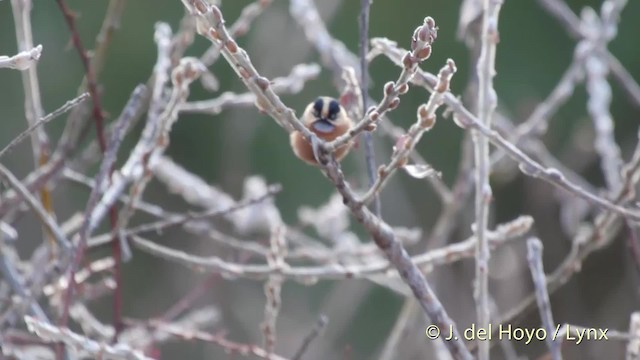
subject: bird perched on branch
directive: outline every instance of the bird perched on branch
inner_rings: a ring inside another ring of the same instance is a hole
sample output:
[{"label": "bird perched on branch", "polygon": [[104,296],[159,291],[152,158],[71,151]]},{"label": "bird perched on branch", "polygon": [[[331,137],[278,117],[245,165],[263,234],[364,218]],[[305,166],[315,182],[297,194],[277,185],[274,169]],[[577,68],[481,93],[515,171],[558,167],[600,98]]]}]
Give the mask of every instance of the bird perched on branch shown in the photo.
[{"label": "bird perched on branch", "polygon": [[[335,98],[327,97],[320,97],[307,106],[301,118],[301,120],[306,127],[324,141],[331,141],[344,134],[352,127],[353,122],[349,117],[346,111]],[[290,141],[294,154],[299,158],[309,164],[314,165],[318,165],[312,146],[299,131],[293,131],[290,135]],[[352,141],[336,149],[334,154],[337,161],[341,161],[346,156],[353,145]]]}]

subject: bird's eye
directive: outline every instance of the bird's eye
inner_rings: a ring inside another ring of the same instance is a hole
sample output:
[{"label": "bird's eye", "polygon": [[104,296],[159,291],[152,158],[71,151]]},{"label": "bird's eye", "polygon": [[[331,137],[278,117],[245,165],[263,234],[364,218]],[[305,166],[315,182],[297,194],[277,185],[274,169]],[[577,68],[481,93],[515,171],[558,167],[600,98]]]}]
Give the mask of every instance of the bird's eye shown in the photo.
[{"label": "bird's eye", "polygon": [[319,98],[317,99],[316,99],[313,106],[314,112],[314,116],[319,117],[320,117],[321,112],[323,107],[323,99]]},{"label": "bird's eye", "polygon": [[336,100],[331,100],[329,104],[328,113],[328,117],[330,120],[334,120],[336,119],[338,114],[340,111],[340,106]]}]

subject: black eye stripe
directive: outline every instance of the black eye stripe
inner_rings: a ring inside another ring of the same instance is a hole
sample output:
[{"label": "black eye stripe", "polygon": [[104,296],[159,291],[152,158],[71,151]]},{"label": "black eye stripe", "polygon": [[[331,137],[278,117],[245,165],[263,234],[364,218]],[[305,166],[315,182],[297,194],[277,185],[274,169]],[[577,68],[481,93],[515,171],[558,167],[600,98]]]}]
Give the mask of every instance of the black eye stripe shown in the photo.
[{"label": "black eye stripe", "polygon": [[331,100],[329,104],[328,113],[328,117],[331,119],[335,119],[337,115],[340,111],[340,106],[336,100]]},{"label": "black eye stripe", "polygon": [[322,110],[323,106],[323,100],[320,98],[316,99],[313,106],[316,117],[317,116],[319,116]]}]

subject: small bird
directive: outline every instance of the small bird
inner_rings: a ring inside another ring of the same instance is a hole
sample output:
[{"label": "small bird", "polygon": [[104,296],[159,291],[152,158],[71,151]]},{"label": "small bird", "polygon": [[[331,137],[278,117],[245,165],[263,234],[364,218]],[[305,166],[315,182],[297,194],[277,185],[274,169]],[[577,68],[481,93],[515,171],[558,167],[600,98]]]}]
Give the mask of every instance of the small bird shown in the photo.
[{"label": "small bird", "polygon": [[[339,103],[336,99],[329,97],[320,97],[306,107],[301,119],[304,125],[319,137],[325,141],[331,141],[344,134],[352,127],[353,123],[346,111]],[[311,165],[318,165],[312,146],[299,131],[293,131],[290,135],[290,142],[295,155],[302,160]],[[340,161],[346,156],[354,143],[350,142],[336,149],[335,154],[336,161]]]}]

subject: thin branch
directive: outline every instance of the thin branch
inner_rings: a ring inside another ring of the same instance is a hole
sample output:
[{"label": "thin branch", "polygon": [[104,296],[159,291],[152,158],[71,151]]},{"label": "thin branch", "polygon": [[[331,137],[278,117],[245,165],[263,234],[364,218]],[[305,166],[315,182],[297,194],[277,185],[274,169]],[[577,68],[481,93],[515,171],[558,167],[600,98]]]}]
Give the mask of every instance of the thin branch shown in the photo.
[{"label": "thin branch", "polygon": [[84,101],[89,98],[89,93],[84,93],[79,96],[73,99],[68,101],[59,108],[48,114],[40,119],[14,138],[10,143],[0,150],[0,157],[2,157],[5,153],[9,153],[12,149],[21,142],[27,137],[36,129],[41,126],[44,125],[62,115]]},{"label": "thin branch", "polygon": [[608,43],[617,33],[617,22],[623,5],[615,6],[614,2],[606,1],[602,7],[611,9],[602,15],[602,19],[592,10],[586,9],[583,13],[583,27],[591,30],[586,33],[587,37],[580,43],[584,47],[593,49],[585,61],[585,67],[587,78],[587,90],[589,97],[587,101],[587,109],[593,121],[596,135],[595,142],[595,151],[599,155],[601,166],[608,188],[614,190],[620,186],[620,172],[622,165],[621,151],[615,140],[614,131],[614,122],[609,109],[611,104],[612,96],[611,87],[606,79],[609,72],[606,56],[606,47]]},{"label": "thin branch", "polygon": [[215,285],[220,278],[217,274],[212,274],[203,281],[195,286],[178,301],[167,310],[160,316],[158,318],[164,321],[170,322],[187,310],[193,307],[195,301],[203,295]]},{"label": "thin branch", "polygon": [[[592,227],[585,229],[577,234],[572,241],[573,245],[569,254],[561,264],[546,279],[548,292],[551,294],[568,282],[571,278],[581,267],[582,262],[592,253],[602,248],[611,242],[622,228],[623,220],[619,213],[610,211],[601,213],[597,216]],[[622,187],[613,193],[611,197],[616,204],[626,204],[633,200],[637,194],[635,188],[640,178],[640,145],[639,141],[629,162],[622,169]],[[537,302],[533,294],[523,299],[520,303],[502,315],[501,323],[509,323],[517,316],[528,310]],[[640,130],[637,137],[640,140]]]},{"label": "thin branch", "polygon": [[[556,327],[553,319],[549,297],[546,285],[546,280],[542,260],[542,244],[540,240],[536,238],[531,238],[527,240],[527,259],[532,276],[535,289],[536,298],[543,326],[546,330],[547,334],[553,334]],[[553,360],[562,360],[560,344],[553,336],[547,336],[545,340],[550,351]]]},{"label": "thin branch", "polygon": [[[18,48],[21,53],[27,52],[35,57],[39,58],[42,47],[41,44],[34,48],[31,18],[32,0],[11,0],[16,31],[16,36],[18,44]],[[41,97],[40,88],[36,66],[27,66],[22,73],[22,80],[25,96],[25,116],[30,127],[33,126],[37,120],[44,116]],[[42,129],[37,129],[32,136],[32,148],[36,166],[41,166],[41,156],[48,151],[49,141],[46,132]]]},{"label": "thin branch", "polygon": [[281,269],[286,265],[284,260],[286,256],[287,248],[286,240],[284,232],[286,228],[281,224],[272,224],[269,254],[267,258],[268,264],[272,269],[274,273],[268,279],[264,286],[264,291],[266,299],[264,313],[264,319],[261,325],[263,336],[265,350],[270,354],[275,353],[276,341],[276,328],[277,318],[282,305],[281,293],[284,280],[282,276],[278,275]]},{"label": "thin branch", "polygon": [[302,343],[298,349],[291,358],[291,360],[301,360],[310,345],[321,333],[328,324],[329,318],[324,315],[320,315],[318,320],[309,334],[303,339]]},{"label": "thin branch", "polygon": [[[105,124],[104,114],[97,83],[96,68],[96,64],[91,61],[82,43],[76,24],[76,16],[68,6],[64,0],[55,0],[61,12],[70,31],[73,44],[78,53],[84,69],[87,89],[92,99],[92,115],[95,122],[96,134],[101,152],[104,156],[107,151],[107,141],[105,131]],[[113,322],[116,330],[115,337],[116,339],[122,327],[121,320],[121,295],[120,262],[120,240],[114,232],[112,252],[115,260],[116,258],[116,277],[117,289],[114,298],[114,317]],[[116,207],[109,207],[109,215],[110,227],[115,233],[118,217]],[[66,315],[71,295],[69,290],[66,298],[64,315],[62,318],[61,326],[66,326],[67,317]],[[81,258],[74,259],[75,263],[79,263],[84,255],[84,244],[80,244],[76,254]],[[112,170],[110,167],[107,178],[110,185],[112,178]],[[74,274],[73,263],[69,273]],[[71,285],[69,289],[74,288]]]},{"label": "thin branch", "polygon": [[[26,70],[21,72],[21,74],[25,97],[25,117],[30,127],[34,125],[37,121],[45,115],[43,109],[38,75],[37,70],[37,66],[29,66]],[[31,20],[32,0],[12,0],[11,2],[15,24],[18,49],[22,52],[34,50],[32,27]],[[43,127],[36,127],[31,136],[32,153],[36,167],[39,168],[45,165],[50,159],[50,145],[48,136]],[[44,209],[53,217],[55,217],[50,190],[45,183],[39,190],[39,195]],[[44,235],[53,249],[55,249],[55,241],[52,234],[45,230]],[[39,44],[34,55],[39,55],[41,47]]]},{"label": "thin branch", "polygon": [[[487,137],[490,142],[506,153],[509,157],[518,162],[520,171],[525,175],[540,179],[565,190],[603,209],[615,212],[636,222],[640,222],[640,212],[635,208],[626,208],[586,190],[568,180],[557,169],[548,168],[537,162],[527,155],[515,145],[507,140],[495,130],[484,125],[464,107],[457,97],[448,91],[442,101],[453,111],[455,124],[464,129],[477,129],[482,136]],[[381,47],[381,51],[397,65],[402,66],[402,55],[405,51],[397,47],[395,43],[387,39],[377,38],[372,40],[372,45]],[[437,83],[437,77],[432,74],[419,70],[411,81],[432,91]]]},{"label": "thin branch", "polygon": [[92,99],[92,114],[94,118],[98,140],[101,152],[105,153],[107,144],[104,130],[104,115],[97,86],[94,70],[88,55],[83,45],[78,32],[76,24],[76,16],[66,3],[65,0],[55,0],[62,13],[69,29],[71,33],[71,39],[78,53],[84,68],[87,82],[88,91]]},{"label": "thin branch", "polygon": [[[489,144],[486,138],[479,135],[478,130],[473,130],[472,135],[474,143],[476,187],[475,192],[475,226],[474,231],[478,240],[476,250],[476,274],[474,296],[476,303],[477,327],[484,329],[488,329],[490,320],[489,293],[489,281],[488,277],[490,254],[486,234],[488,224],[489,208],[492,196],[492,192],[489,182],[491,167],[489,160]],[[495,75],[495,61],[497,44],[499,40],[498,21],[502,0],[483,0],[483,13],[481,41],[481,52],[477,62],[478,84],[478,117],[479,123],[488,128],[492,127],[493,117],[497,104],[497,97],[493,85],[493,79]],[[490,345],[489,341],[479,340],[478,360],[489,360]]]},{"label": "thin branch", "polygon": [[[378,360],[392,360],[398,358],[399,351],[398,347],[400,343],[405,337],[407,333],[409,324],[416,321],[416,319],[419,315],[419,306],[415,299],[411,298],[406,298],[391,332],[386,341],[381,354]],[[438,339],[437,341],[442,341]]]},{"label": "thin branch", "polygon": [[[231,92],[225,92],[213,99],[188,102],[184,103],[180,108],[180,112],[189,113],[201,113],[213,115],[217,115],[227,108],[238,107],[254,106],[257,97],[251,92],[239,94]],[[321,70],[319,66],[315,64],[299,64],[293,67],[289,75],[272,79],[271,86],[276,93],[281,94],[295,94],[300,92],[307,81],[317,78]]]},{"label": "thin branch", "polygon": [[[152,142],[160,143],[157,139],[163,120],[161,117],[166,104],[163,96],[171,64],[169,60],[169,53],[171,41],[171,29],[168,24],[159,22],[155,26],[154,38],[158,47],[158,58],[154,68],[153,85],[145,129],[142,137],[150,143],[145,145],[151,148],[146,150],[150,152],[153,147]],[[123,228],[127,227],[129,221],[134,213],[135,206],[142,196],[146,187],[152,176],[148,169],[143,169],[142,175],[133,180],[130,191],[129,202],[120,212],[118,220],[118,231]],[[146,168],[151,157],[149,153],[142,156],[142,162]],[[126,250],[125,262],[130,256],[130,250],[126,246]],[[121,248],[125,249],[126,242],[121,239]],[[176,93],[175,88],[172,94],[172,98]],[[135,149],[140,150],[139,145]],[[170,102],[169,105],[175,104]]]},{"label": "thin branch", "polygon": [[120,176],[115,179],[104,192],[102,197],[92,213],[89,222],[90,229],[96,227],[109,209],[117,202],[118,197],[123,193],[127,185],[144,177],[149,163],[153,166],[153,162],[164,152],[169,143],[169,134],[171,127],[177,119],[177,109],[180,104],[185,101],[188,94],[188,84],[197,78],[201,69],[201,64],[192,58],[185,58],[173,71],[174,88],[168,104],[163,113],[158,119],[159,123],[147,123],[138,142],[120,171]]},{"label": "thin branch", "polygon": [[351,189],[344,179],[344,175],[334,158],[329,159],[326,153],[322,152],[320,156],[320,163],[323,164],[325,174],[334,184],[343,197],[346,205],[350,208],[353,215],[365,228],[372,237],[377,246],[382,250],[389,261],[398,271],[402,279],[411,289],[415,297],[432,323],[436,325],[441,329],[449,329],[455,338],[445,344],[454,359],[473,359],[471,355],[462,341],[457,326],[449,316],[420,269],[412,261],[404,248],[397,239],[391,227],[364,207],[359,205]]},{"label": "thin branch", "polygon": [[257,197],[246,199],[238,202],[230,207],[222,209],[211,209],[204,212],[172,216],[166,219],[151,223],[137,226],[123,231],[122,234],[127,237],[134,235],[139,235],[147,233],[158,233],[171,227],[183,225],[195,220],[208,219],[229,215],[231,213],[262,202],[281,191],[281,186],[277,185],[271,185],[265,193]]},{"label": "thin branch", "polygon": [[[384,97],[376,106],[368,110],[363,119],[359,121],[351,128],[349,132],[336,138],[336,139],[323,145],[326,150],[330,152],[346,144],[363,131],[371,131],[375,128],[377,123],[385,113],[398,107],[400,102],[400,95],[405,94],[409,88],[409,83],[419,69],[419,63],[429,58],[431,54],[431,47],[437,36],[437,28],[434,19],[430,17],[426,17],[422,25],[417,27],[413,33],[411,45],[411,51],[406,51],[402,57],[402,69],[400,74],[395,82],[391,81],[386,83],[384,87]],[[363,93],[364,98],[367,93]]]},{"label": "thin branch", "polygon": [[[371,0],[361,0],[360,5],[361,8],[359,18],[359,49],[360,71],[360,91],[362,95],[362,113],[366,112],[368,108],[368,88],[369,90],[368,75],[369,77],[367,55],[369,51],[368,47],[369,41],[369,19]],[[365,152],[365,164],[369,183],[369,187],[373,187],[377,177],[376,170],[376,164],[375,153],[373,143],[373,135],[369,132],[363,133]],[[381,215],[381,204],[379,195],[377,192],[374,197],[373,207],[373,211],[379,218]]]},{"label": "thin branch", "polygon": [[[268,6],[270,6],[273,0],[257,0],[243,8],[239,16],[236,20],[229,28],[230,35],[235,38],[245,35],[249,30],[254,21],[261,15]],[[207,67],[211,67],[219,57],[221,51],[219,44],[213,43],[200,58],[201,62]]]},{"label": "thin branch", "polygon": [[[577,39],[581,39],[587,37],[584,33],[583,29],[580,25],[581,21],[573,12],[565,2],[561,0],[537,0],[542,7],[558,20],[572,38]],[[615,56],[606,50],[606,56],[608,64],[615,78],[622,87],[630,100],[638,107],[640,107],[640,87],[638,84]],[[626,4],[626,0],[615,2],[613,6],[606,6],[614,12],[619,12],[618,8],[622,8]],[[603,6],[603,9],[607,7]]]},{"label": "thin branch", "polygon": [[[447,204],[451,202],[453,198],[453,194],[451,189],[444,182],[440,176],[426,176],[424,178],[431,186],[443,204]],[[402,128],[388,121],[383,121],[378,128],[380,130],[395,142],[397,142],[401,137],[405,136],[405,130]],[[414,151],[409,154],[409,160],[416,164],[418,166],[424,168],[429,168],[433,169],[433,166],[426,161],[417,151]]]},{"label": "thin branch", "polygon": [[622,87],[625,92],[627,96],[637,108],[640,108],[640,86],[634,79],[632,75],[620,62],[617,58],[610,54],[608,54],[607,59],[610,70],[614,77]]},{"label": "thin branch", "polygon": [[64,342],[77,356],[90,356],[94,358],[101,358],[104,356],[109,356],[118,359],[152,360],[154,359],[146,356],[142,351],[136,350],[125,344],[119,343],[111,345],[104,343],[98,342],[73,332],[69,328],[58,327],[39,321],[32,317],[26,316],[25,321],[30,332],[34,333],[40,338],[48,342]]},{"label": "thin branch", "polygon": [[626,352],[626,360],[640,360],[640,312],[633,312],[630,317],[629,331],[631,338],[627,345]]},{"label": "thin branch", "polygon": [[[438,83],[435,90],[429,98],[428,102],[419,106],[417,112],[417,120],[410,128],[405,135],[401,136],[396,143],[390,163],[382,166],[378,170],[378,177],[367,192],[357,200],[361,204],[366,204],[379,192],[390,177],[398,168],[404,168],[415,177],[427,177],[427,174],[416,174],[409,166],[415,167],[415,165],[407,165],[409,155],[413,152],[416,146],[424,133],[430,130],[436,124],[436,111],[442,103],[444,94],[449,90],[451,78],[457,70],[453,60],[448,59],[447,64],[440,71],[438,75]],[[426,167],[427,172],[432,169]]]},{"label": "thin branch", "polygon": [[10,57],[8,56],[0,56],[0,68],[5,68],[14,69],[22,71],[29,69],[33,65],[38,61],[41,55],[42,49],[42,45],[39,45],[29,50],[22,51],[15,55]]},{"label": "thin branch", "polygon": [[[126,0],[110,0],[99,32],[96,39],[96,44],[90,60],[93,71],[93,75],[97,79],[102,71],[107,53],[107,51],[114,33],[119,29],[122,16],[125,8]],[[88,84],[88,78],[85,73],[85,77],[83,80],[82,88],[86,88]]]},{"label": "thin branch", "polygon": [[[219,273],[225,276],[234,277],[240,277],[257,280],[265,280],[274,271],[267,265],[244,264],[230,263],[216,256],[206,257],[193,255],[161,245],[134,235],[131,240],[135,246],[141,250],[167,260],[176,262],[184,266],[202,272]],[[396,272],[390,271],[394,267],[388,260],[381,259],[361,264],[349,264],[333,263],[323,266],[287,267],[279,271],[281,275],[293,280],[303,283],[312,284],[322,279],[366,278],[380,274],[387,274],[387,276],[399,276]],[[434,267],[456,262],[466,258],[473,258],[476,241],[474,236],[463,241],[416,255],[410,260],[423,272],[430,272]],[[521,217],[500,226],[495,231],[488,234],[491,246],[495,248],[520,237],[529,230],[534,221],[529,217]]]},{"label": "thin branch", "polygon": [[32,194],[7,168],[0,164],[0,177],[4,178],[16,192],[18,196],[22,198],[31,208],[36,214],[44,225],[53,236],[59,246],[64,250],[66,256],[71,249],[71,242],[69,241],[55,221],[42,206],[40,203]]},{"label": "thin branch", "polygon": [[[65,293],[64,300],[62,320],[61,324],[66,324],[68,315],[68,310],[73,297],[75,273],[85,255],[86,245],[87,239],[90,235],[97,225],[97,221],[91,222],[92,216],[97,206],[101,191],[104,187],[110,185],[110,175],[117,157],[117,153],[129,126],[130,126],[139,106],[140,99],[146,91],[145,85],[138,85],[132,93],[129,100],[125,106],[111,134],[111,138],[103,154],[103,161],[96,177],[96,185],[92,190],[87,203],[83,218],[84,220],[79,231],[79,238],[73,259],[68,271],[68,282],[72,284],[67,289]],[[115,334],[116,338],[121,328],[122,311],[119,284],[121,284],[119,264],[120,256],[118,251],[117,255],[113,254],[116,263],[115,267],[116,281],[117,286],[114,301],[114,326],[116,330]],[[117,239],[112,239],[112,241],[120,241]]]}]

